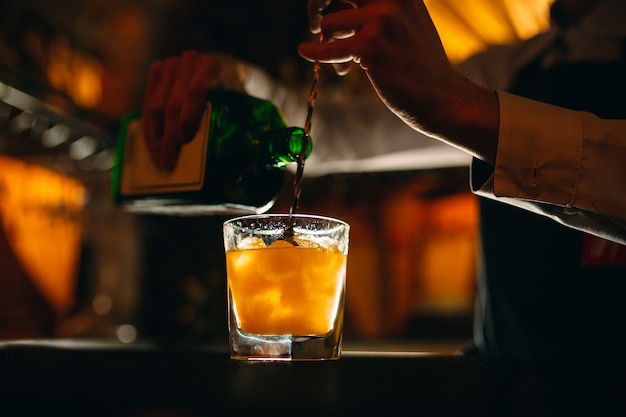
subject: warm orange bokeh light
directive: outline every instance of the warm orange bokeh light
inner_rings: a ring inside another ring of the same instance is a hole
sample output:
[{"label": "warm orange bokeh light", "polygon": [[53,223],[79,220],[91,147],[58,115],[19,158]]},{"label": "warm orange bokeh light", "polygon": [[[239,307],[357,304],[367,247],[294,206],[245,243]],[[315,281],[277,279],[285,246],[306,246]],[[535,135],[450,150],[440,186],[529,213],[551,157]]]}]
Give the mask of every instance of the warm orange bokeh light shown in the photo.
[{"label": "warm orange bokeh light", "polygon": [[34,284],[55,309],[62,314],[70,309],[74,301],[75,279],[79,256],[82,230],[80,215],[84,206],[85,189],[79,181],[42,167],[0,155],[0,224],[8,238],[11,246],[24,271],[33,279]]},{"label": "warm orange bokeh light", "polygon": [[[139,91],[137,84],[143,82],[142,75],[146,46],[149,41],[145,17],[140,10],[127,9],[112,13],[109,18],[107,42],[103,45],[104,59],[102,63],[72,48],[68,40],[63,37],[58,37],[48,44],[48,51],[38,51],[45,56],[47,78],[53,87],[68,94],[79,105],[87,109],[98,109],[105,113],[120,113],[129,105],[119,98]],[[494,43],[508,43],[526,39],[547,28],[549,23],[548,9],[553,0],[426,0],[425,2],[438,29],[444,46],[451,61],[458,62]],[[31,49],[42,49],[41,39],[30,39]]]},{"label": "warm orange bokeh light", "polygon": [[86,108],[93,108],[99,105],[102,99],[102,80],[104,71],[100,62],[95,59],[84,55],[71,48],[69,44],[63,37],[57,39],[51,44],[49,54],[49,63],[46,70],[48,79],[51,85],[58,90],[65,92],[80,106]]},{"label": "warm orange bokeh light", "polygon": [[509,43],[526,39],[546,29],[549,24],[549,7],[554,0],[426,0],[425,3],[429,10],[434,23],[438,29],[445,49],[451,61],[458,62],[482,50],[489,44],[496,44]]}]

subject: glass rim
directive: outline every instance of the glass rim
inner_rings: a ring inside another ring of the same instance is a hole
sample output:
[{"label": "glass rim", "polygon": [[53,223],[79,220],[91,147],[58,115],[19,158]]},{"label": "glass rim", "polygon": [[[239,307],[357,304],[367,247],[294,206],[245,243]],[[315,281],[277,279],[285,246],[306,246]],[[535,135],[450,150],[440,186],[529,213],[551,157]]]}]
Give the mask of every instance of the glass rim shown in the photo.
[{"label": "glass rim", "polygon": [[305,214],[297,213],[293,214],[283,213],[267,213],[263,214],[255,214],[243,215],[232,218],[224,221],[223,226],[234,223],[238,221],[246,220],[251,219],[267,219],[276,218],[285,219],[289,218],[310,219],[328,221],[336,222],[338,224],[346,227],[350,227],[346,221],[336,218],[328,216],[311,214]]}]

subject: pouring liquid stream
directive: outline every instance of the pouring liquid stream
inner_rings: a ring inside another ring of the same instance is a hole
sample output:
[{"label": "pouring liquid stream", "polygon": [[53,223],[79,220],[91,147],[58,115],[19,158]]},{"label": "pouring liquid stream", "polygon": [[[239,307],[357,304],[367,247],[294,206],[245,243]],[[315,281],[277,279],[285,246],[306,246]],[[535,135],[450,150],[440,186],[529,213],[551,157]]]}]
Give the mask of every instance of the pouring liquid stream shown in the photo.
[{"label": "pouring liquid stream", "polygon": [[[303,129],[304,131],[304,142],[302,147],[303,151],[299,154],[296,173],[293,182],[293,198],[290,210],[290,216],[295,213],[299,205],[306,154],[305,150],[308,148],[308,142],[310,139],[311,122],[315,105],[317,93],[317,87],[319,76],[320,63],[315,60],[313,67],[313,79],[307,102],[307,110],[305,122]],[[319,41],[322,42],[321,36]]]},{"label": "pouring liquid stream", "polygon": [[[311,123],[317,94],[317,87],[319,76],[320,63],[315,60],[313,67],[313,78],[307,102],[307,110],[305,122],[303,129],[304,135],[302,150],[298,157],[296,173],[293,182],[293,192],[292,203],[289,214],[289,220],[295,213],[299,206],[304,168],[305,164],[306,152],[310,138]],[[295,246],[299,246],[297,242],[294,238],[295,234],[291,220],[284,233],[283,239],[289,242]],[[320,44],[322,41],[322,37],[320,37]]]}]

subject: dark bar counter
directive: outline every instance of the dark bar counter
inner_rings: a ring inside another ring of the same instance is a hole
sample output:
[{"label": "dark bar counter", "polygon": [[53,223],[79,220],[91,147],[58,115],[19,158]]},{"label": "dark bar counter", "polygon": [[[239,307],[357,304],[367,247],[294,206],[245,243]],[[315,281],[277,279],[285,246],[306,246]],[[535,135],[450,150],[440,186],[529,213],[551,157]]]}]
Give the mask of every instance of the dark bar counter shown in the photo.
[{"label": "dark bar counter", "polygon": [[225,348],[206,346],[192,348],[118,345],[105,343],[26,341],[0,343],[0,417],[37,415],[74,416],[165,417],[284,415],[302,416],[401,415],[428,416],[516,416],[625,415],[626,405],[625,360],[579,355],[555,358],[479,357],[441,354],[359,351],[345,351],[341,360],[324,362],[249,362],[231,361]]}]

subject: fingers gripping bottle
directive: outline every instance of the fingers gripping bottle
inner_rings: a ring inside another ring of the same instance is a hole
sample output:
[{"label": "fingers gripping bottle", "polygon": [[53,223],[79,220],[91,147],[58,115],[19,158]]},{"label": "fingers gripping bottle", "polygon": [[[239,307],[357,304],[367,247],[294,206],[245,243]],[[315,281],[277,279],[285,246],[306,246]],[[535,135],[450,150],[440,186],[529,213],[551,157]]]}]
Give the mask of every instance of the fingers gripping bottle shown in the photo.
[{"label": "fingers gripping bottle", "polygon": [[281,113],[271,102],[250,96],[234,90],[216,89],[209,93],[205,112],[199,129],[192,141],[183,146],[176,167],[173,171],[163,172],[153,164],[143,137],[142,120],[139,115],[129,116],[123,121],[118,139],[116,162],[113,174],[112,191],[115,202],[130,211],[141,213],[180,215],[196,215],[262,213],[271,208],[282,186],[287,164],[297,162],[300,154],[304,150],[309,157],[312,148],[310,140],[305,140],[303,128],[287,127]]}]

